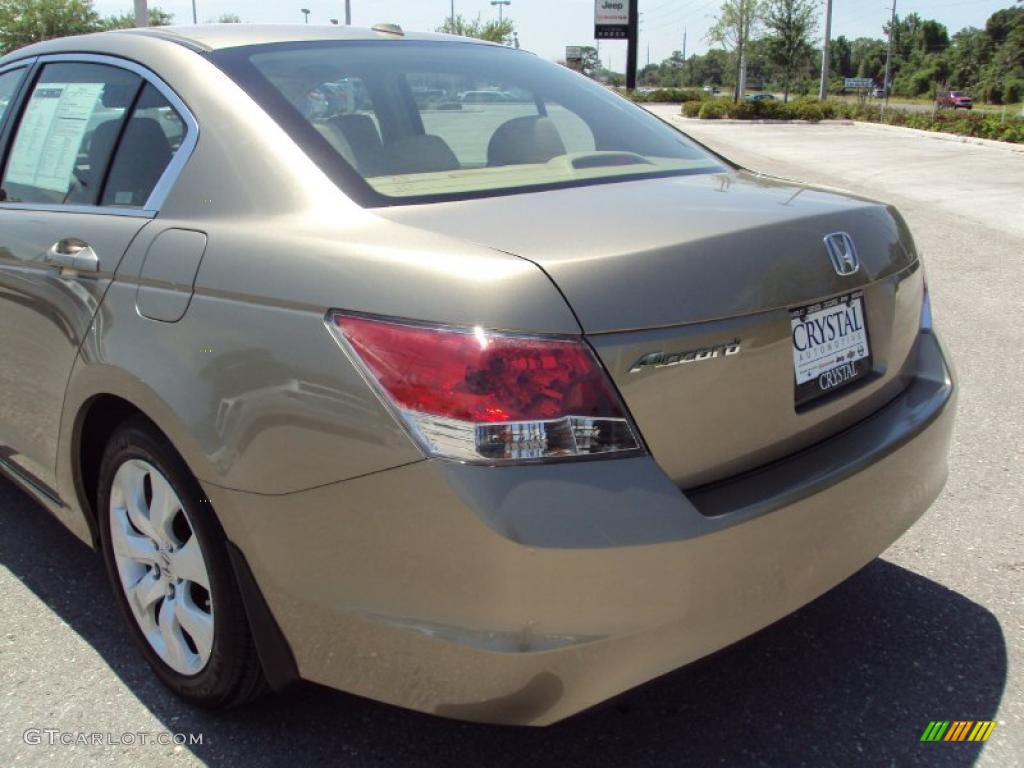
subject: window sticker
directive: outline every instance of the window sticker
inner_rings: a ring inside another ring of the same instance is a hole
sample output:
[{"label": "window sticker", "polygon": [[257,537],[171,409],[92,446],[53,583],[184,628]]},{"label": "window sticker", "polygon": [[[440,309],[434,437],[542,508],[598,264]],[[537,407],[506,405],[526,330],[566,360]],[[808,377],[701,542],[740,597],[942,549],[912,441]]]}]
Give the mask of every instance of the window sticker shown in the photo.
[{"label": "window sticker", "polygon": [[45,83],[37,86],[26,108],[12,153],[7,176],[8,182],[49,190],[63,194],[67,193],[79,153],[92,116],[98,106],[104,83]]}]

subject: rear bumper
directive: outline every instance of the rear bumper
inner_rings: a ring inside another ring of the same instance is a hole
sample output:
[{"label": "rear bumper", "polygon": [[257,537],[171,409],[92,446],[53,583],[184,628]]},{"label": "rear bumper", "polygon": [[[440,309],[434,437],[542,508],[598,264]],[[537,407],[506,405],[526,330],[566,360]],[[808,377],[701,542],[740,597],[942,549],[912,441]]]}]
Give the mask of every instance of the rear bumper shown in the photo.
[{"label": "rear bumper", "polygon": [[243,552],[304,678],[390,703],[447,716],[491,722],[540,725],[554,722],[743,638],[813,600],[879,555],[927,509],[944,485],[956,402],[953,380],[935,335],[923,332],[917,346],[918,376],[904,393],[872,418],[821,446],[825,460],[809,451],[738,480],[684,496],[649,458],[496,469],[425,461],[342,483],[284,496],[265,496],[208,488],[229,537]]}]

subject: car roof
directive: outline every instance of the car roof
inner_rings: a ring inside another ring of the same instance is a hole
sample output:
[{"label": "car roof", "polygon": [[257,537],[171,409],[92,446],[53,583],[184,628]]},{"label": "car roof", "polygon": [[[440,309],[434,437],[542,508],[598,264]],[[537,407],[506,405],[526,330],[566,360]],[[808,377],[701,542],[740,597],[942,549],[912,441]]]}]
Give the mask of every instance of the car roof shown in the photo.
[{"label": "car roof", "polygon": [[117,30],[52,39],[30,45],[12,52],[0,59],[0,63],[30,56],[83,50],[82,41],[88,40],[88,49],[93,52],[101,45],[108,46],[111,53],[118,53],[121,43],[128,41],[156,40],[173,42],[205,52],[250,45],[309,41],[382,40],[445,41],[489,45],[496,44],[471,38],[435,33],[405,32],[399,34],[372,28],[362,28],[333,25],[270,25],[239,23],[149,27]]}]

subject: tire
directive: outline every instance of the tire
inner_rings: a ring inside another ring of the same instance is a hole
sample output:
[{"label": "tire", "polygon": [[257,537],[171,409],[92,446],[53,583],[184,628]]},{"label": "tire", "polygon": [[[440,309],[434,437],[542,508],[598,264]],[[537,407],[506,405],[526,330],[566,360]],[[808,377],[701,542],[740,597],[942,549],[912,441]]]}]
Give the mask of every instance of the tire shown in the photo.
[{"label": "tire", "polygon": [[175,693],[194,705],[215,709],[240,705],[264,693],[267,688],[225,545],[225,536],[200,486],[169,442],[146,420],[133,417],[117,428],[106,445],[99,472],[97,513],[105,564],[115,596],[135,643],[160,680]]}]

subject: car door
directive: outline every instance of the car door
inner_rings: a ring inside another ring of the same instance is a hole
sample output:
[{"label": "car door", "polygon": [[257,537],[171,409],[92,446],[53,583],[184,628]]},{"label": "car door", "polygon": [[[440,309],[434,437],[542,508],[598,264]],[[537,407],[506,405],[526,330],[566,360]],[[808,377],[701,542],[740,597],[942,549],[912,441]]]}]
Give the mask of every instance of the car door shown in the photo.
[{"label": "car door", "polygon": [[178,114],[165,98],[166,86],[146,80],[145,70],[109,57],[63,55],[39,58],[20,99],[18,121],[7,129],[0,199],[0,461],[39,490],[52,496],[61,410],[67,382],[79,348],[118,264],[130,243],[154,215],[153,197],[167,188],[162,179],[184,133],[177,137],[177,147],[154,114]]}]

